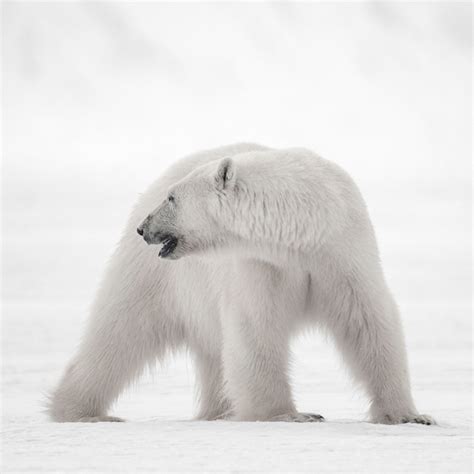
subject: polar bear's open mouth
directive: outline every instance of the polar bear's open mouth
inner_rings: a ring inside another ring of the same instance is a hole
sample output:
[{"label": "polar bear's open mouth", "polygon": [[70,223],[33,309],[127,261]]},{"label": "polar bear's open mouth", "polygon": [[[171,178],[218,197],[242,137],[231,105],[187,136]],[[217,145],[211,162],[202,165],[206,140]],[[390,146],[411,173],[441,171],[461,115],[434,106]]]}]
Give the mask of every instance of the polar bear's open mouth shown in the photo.
[{"label": "polar bear's open mouth", "polygon": [[159,257],[165,258],[172,254],[173,252],[176,248],[178,243],[178,239],[175,237],[170,235],[165,237],[165,238],[162,242],[163,245],[159,252]]}]

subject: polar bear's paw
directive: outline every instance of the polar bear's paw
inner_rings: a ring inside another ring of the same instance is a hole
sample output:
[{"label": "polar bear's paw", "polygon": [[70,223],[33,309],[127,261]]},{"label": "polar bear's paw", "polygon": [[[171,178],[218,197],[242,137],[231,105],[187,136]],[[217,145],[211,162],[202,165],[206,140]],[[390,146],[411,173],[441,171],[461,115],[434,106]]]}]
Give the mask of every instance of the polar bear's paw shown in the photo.
[{"label": "polar bear's paw", "polygon": [[290,414],[279,415],[274,417],[270,419],[270,421],[281,422],[295,422],[299,423],[314,422],[321,422],[326,421],[322,415],[310,413],[288,413]]},{"label": "polar bear's paw", "polygon": [[412,423],[428,425],[436,425],[436,421],[431,417],[427,415],[414,414],[412,415],[400,416],[396,416],[386,415],[379,417],[374,420],[375,423],[390,424],[397,424]]},{"label": "polar bear's paw", "polygon": [[80,422],[88,423],[109,422],[124,422],[125,420],[121,418],[113,416],[94,416],[90,417],[83,417],[78,420]]}]

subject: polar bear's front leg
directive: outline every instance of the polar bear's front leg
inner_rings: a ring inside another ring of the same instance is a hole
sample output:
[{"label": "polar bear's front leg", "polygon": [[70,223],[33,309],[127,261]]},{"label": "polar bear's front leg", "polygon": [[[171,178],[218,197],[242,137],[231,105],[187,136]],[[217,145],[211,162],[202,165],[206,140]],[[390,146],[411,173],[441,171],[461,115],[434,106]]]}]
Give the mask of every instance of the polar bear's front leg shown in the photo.
[{"label": "polar bear's front leg", "polygon": [[225,393],[221,358],[217,355],[212,355],[201,349],[197,351],[196,358],[197,379],[199,388],[199,402],[200,406],[197,420],[216,420],[229,418],[232,412],[232,406]]},{"label": "polar bear's front leg", "polygon": [[352,279],[335,286],[338,294],[331,292],[325,296],[330,303],[326,313],[328,326],[332,329],[337,344],[354,375],[362,384],[371,399],[370,415],[373,422],[388,424],[408,423],[435,424],[434,420],[426,415],[419,415],[415,407],[411,393],[405,344],[398,309],[381,275],[379,281],[372,279],[368,276],[364,279]]},{"label": "polar bear's front leg", "polygon": [[226,392],[233,405],[233,419],[240,421],[265,421],[280,416],[289,416],[296,415],[296,409],[292,397],[287,375],[288,365],[288,339],[287,334],[283,334],[284,330],[280,330],[271,324],[271,314],[267,320],[265,315],[258,311],[251,313],[242,312],[237,309],[229,309],[226,318],[226,325],[223,329],[224,335],[224,370],[226,382]]},{"label": "polar bear's front leg", "polygon": [[227,395],[232,402],[234,419],[241,421],[321,421],[322,417],[297,413],[293,400],[288,378],[289,340],[293,331],[298,314],[302,311],[306,286],[304,279],[290,278],[283,272],[273,266],[260,262],[246,261],[238,264],[234,274],[239,276],[228,283],[230,288],[222,307],[223,361]]}]

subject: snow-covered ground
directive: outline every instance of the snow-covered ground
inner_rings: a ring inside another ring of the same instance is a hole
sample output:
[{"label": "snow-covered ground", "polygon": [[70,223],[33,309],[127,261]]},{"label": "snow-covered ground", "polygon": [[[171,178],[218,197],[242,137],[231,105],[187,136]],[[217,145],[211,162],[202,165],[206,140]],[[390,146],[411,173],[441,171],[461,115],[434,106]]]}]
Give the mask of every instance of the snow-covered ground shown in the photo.
[{"label": "snow-covered ground", "polygon": [[[2,454],[2,472],[25,471],[65,472],[146,471],[471,472],[472,405],[471,242],[471,6],[466,3],[317,3],[313,4],[85,3],[9,3],[3,5],[3,129]],[[112,412],[129,420],[126,424],[52,424],[43,413],[43,403],[77,344],[101,270],[118,237],[128,211],[139,192],[175,158],[198,149],[244,140],[261,142],[273,146],[308,146],[345,167],[362,187],[376,228],[388,279],[400,305],[405,325],[415,399],[421,412],[435,416],[439,426],[379,426],[364,422],[366,400],[354,389],[330,343],[317,333],[304,335],[294,344],[293,385],[299,409],[324,414],[326,424],[193,422],[193,362],[183,354],[144,377],[122,396]]]}]

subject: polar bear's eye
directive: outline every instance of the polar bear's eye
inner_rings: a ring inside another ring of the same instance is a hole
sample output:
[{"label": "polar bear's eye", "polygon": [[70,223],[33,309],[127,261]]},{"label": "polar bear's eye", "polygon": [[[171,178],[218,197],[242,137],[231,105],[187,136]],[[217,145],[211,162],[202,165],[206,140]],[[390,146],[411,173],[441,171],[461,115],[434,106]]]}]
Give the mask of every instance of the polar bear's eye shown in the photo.
[{"label": "polar bear's eye", "polygon": [[167,196],[169,197],[167,198],[168,202],[173,203],[175,202],[175,197],[171,194]]}]

